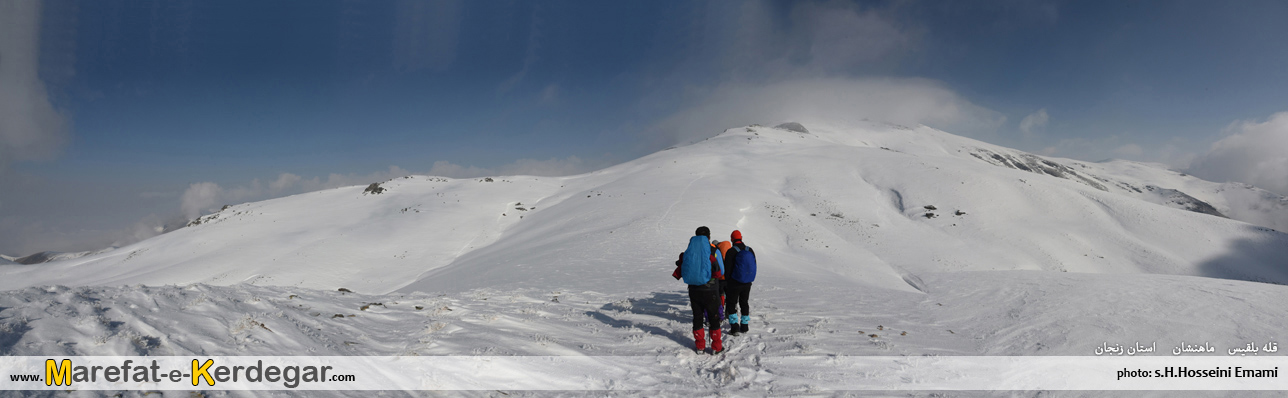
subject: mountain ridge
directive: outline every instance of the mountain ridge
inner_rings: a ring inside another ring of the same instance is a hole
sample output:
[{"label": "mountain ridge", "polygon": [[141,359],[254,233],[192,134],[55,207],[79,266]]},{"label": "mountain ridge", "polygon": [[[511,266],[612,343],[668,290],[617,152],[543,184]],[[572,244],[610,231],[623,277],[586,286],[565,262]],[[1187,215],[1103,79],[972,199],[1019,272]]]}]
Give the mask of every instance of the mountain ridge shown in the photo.
[{"label": "mountain ridge", "polygon": [[[1139,163],[1100,164],[1042,157],[929,129],[874,123],[853,129],[808,123],[808,133],[756,126],[738,127],[694,144],[666,150],[601,170],[569,177],[510,176],[469,179],[411,176],[381,182],[384,193],[367,192],[358,185],[233,206],[199,219],[200,223],[110,252],[35,267],[5,267],[0,288],[11,289],[40,284],[263,284],[384,293],[394,291],[461,291],[484,286],[509,287],[545,286],[568,290],[655,289],[665,284],[679,243],[698,225],[710,226],[721,241],[734,229],[741,229],[778,278],[834,278],[866,286],[917,292],[917,273],[1002,269],[1103,273],[1159,273],[1287,283],[1288,234],[1222,217],[1244,217],[1220,190],[1255,194]],[[1185,196],[1156,194],[1165,188]]]}]

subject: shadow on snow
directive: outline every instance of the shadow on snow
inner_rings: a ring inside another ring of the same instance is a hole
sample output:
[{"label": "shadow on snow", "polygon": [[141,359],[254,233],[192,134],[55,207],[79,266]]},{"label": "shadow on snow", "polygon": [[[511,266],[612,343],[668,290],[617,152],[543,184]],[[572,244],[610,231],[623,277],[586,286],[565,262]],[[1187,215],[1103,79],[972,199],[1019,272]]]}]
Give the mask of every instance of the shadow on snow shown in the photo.
[{"label": "shadow on snow", "polygon": [[1255,233],[1254,237],[1240,239],[1231,243],[1229,250],[1226,254],[1203,261],[1199,268],[1202,275],[1208,277],[1288,285],[1288,234],[1268,228],[1250,225],[1246,227]]},{"label": "shadow on snow", "polygon": [[[686,293],[658,292],[641,299],[633,298],[622,301],[606,304],[597,311],[587,311],[588,315],[601,322],[615,328],[636,328],[649,334],[665,337],[683,346],[693,345],[689,324],[691,320],[689,300]],[[636,318],[640,316],[650,319],[638,321],[625,318]],[[615,313],[623,315],[615,317]]]}]

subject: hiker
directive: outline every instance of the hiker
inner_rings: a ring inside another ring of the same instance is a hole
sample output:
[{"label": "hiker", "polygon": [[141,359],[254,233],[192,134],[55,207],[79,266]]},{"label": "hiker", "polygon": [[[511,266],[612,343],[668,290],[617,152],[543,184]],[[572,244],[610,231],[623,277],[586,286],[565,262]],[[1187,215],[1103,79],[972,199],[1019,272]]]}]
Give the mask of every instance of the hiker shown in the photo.
[{"label": "hiker", "polygon": [[695,231],[695,236],[690,238],[687,248],[680,256],[678,274],[688,286],[689,295],[693,314],[693,334],[695,341],[695,347],[698,352],[706,352],[707,331],[704,327],[704,320],[710,328],[711,354],[723,353],[719,293],[719,280],[723,275],[723,259],[718,250],[711,245],[709,228],[702,226]]},{"label": "hiker", "polygon": [[[736,229],[731,235],[732,246],[726,253],[724,264],[726,272],[726,284],[727,303],[726,312],[730,325],[730,335],[736,335],[748,332],[749,327],[750,315],[748,303],[751,287],[756,275],[756,260],[754,251],[742,241],[742,233]],[[736,310],[740,308],[741,317]]]},{"label": "hiker", "polygon": [[[725,316],[726,303],[725,290],[726,281],[722,274],[715,277],[718,281],[718,289],[719,303],[717,307],[719,319],[723,320]],[[722,242],[717,240],[712,240],[711,244],[713,252],[718,249],[720,262],[723,265],[724,252],[733,245],[731,242],[727,241]],[[682,252],[675,263],[676,268],[672,276],[677,280],[681,279],[681,265],[683,261],[684,252]],[[704,311],[704,320],[706,315]]]},{"label": "hiker", "polygon": [[[728,289],[727,288],[727,274],[724,278],[720,278],[719,285],[720,289],[719,293],[720,297],[720,313],[722,320],[726,313],[726,297]],[[713,245],[719,249],[720,255],[727,260],[727,251],[732,245],[732,241],[714,241]],[[726,271],[728,269],[726,265]]]}]

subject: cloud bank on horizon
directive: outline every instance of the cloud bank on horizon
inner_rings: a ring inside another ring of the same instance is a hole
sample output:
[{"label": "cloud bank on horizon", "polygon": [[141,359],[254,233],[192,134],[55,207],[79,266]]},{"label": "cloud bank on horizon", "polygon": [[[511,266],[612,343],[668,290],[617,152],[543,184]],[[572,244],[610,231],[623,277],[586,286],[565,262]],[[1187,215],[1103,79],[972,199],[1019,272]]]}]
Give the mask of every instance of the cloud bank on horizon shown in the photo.
[{"label": "cloud bank on horizon", "polygon": [[1288,196],[1288,112],[1280,112],[1273,115],[1263,122],[1251,121],[1238,121],[1233,123],[1226,129],[1224,137],[1212,144],[1210,150],[1196,159],[1188,169],[1192,174],[1214,181],[1233,181],[1246,183]]},{"label": "cloud bank on horizon", "polygon": [[[88,249],[146,238],[179,217],[190,219],[220,206],[414,174],[466,177],[515,174],[564,175],[583,173],[743,125],[793,121],[843,125],[866,119],[906,125],[922,125],[1039,154],[1095,161],[1114,158],[1161,163],[1213,181],[1238,181],[1288,195],[1288,119],[1282,93],[1288,86],[1288,60],[1257,53],[1266,38],[1287,33],[1288,3],[1234,4],[1203,11],[1163,2],[1142,9],[1063,1],[985,3],[826,1],[733,1],[632,4],[424,2],[405,0],[379,4],[317,3],[309,15],[283,4],[177,2],[161,6],[128,8],[102,2],[0,0],[0,87],[0,182],[14,188],[0,195],[0,253]],[[99,201],[65,206],[77,190],[54,186],[52,180],[97,190]],[[1214,59],[1255,57],[1238,70]],[[292,32],[273,21],[292,17]]]},{"label": "cloud bank on horizon", "polygon": [[68,120],[52,106],[45,86],[38,76],[40,50],[39,46],[41,3],[33,1],[5,0],[0,2],[0,173],[12,162],[47,159],[55,155],[65,142]]}]

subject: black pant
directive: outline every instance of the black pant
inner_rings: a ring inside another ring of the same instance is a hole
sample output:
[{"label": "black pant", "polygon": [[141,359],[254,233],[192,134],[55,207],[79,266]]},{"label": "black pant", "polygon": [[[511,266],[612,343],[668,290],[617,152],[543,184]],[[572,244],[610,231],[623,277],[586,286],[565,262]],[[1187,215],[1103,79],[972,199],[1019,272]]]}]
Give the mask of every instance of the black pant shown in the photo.
[{"label": "black pant", "polygon": [[720,329],[721,321],[719,312],[720,306],[719,290],[713,286],[705,285],[698,286],[690,285],[689,290],[690,301],[693,312],[693,330],[695,331],[704,329],[703,325],[704,317],[711,329]]},{"label": "black pant", "polygon": [[718,309],[722,314],[722,316],[727,315],[727,312],[725,312],[727,290],[727,286],[728,280],[719,280],[718,285],[719,289],[718,294]]},{"label": "black pant", "polygon": [[729,281],[726,290],[726,314],[731,315],[736,314],[735,310],[741,307],[741,316],[750,316],[748,302],[749,294],[751,289],[752,283],[741,283],[734,281]]}]

